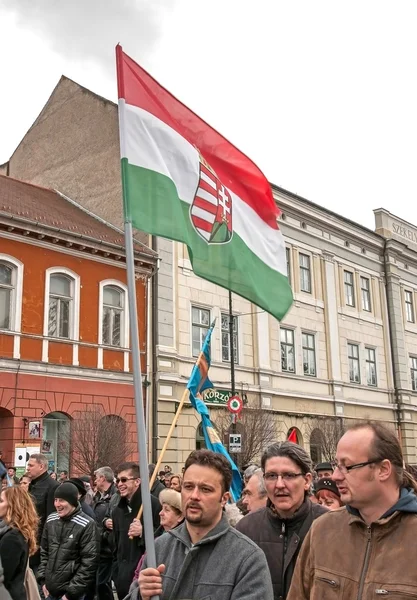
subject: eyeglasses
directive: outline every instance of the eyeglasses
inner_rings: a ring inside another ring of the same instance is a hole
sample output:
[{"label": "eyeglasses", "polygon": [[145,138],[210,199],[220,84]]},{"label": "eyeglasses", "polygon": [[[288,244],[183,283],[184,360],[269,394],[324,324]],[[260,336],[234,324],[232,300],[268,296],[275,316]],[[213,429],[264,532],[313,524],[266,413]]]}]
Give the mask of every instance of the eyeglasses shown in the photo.
[{"label": "eyeglasses", "polygon": [[351,465],[345,465],[339,464],[336,462],[331,463],[332,465],[333,470],[337,469],[344,475],[348,474],[351,470],[358,469],[369,465],[374,464],[381,461],[378,459],[373,459],[368,461]]},{"label": "eyeglasses", "polygon": [[135,477],[122,477],[120,478],[116,478],[116,484],[123,483],[123,484],[130,480],[134,480],[139,478]]},{"label": "eyeglasses", "polygon": [[269,483],[275,482],[277,481],[280,476],[284,482],[291,482],[295,480],[297,478],[305,475],[302,473],[291,473],[291,472],[279,474],[274,472],[268,472],[263,475],[264,480]]}]

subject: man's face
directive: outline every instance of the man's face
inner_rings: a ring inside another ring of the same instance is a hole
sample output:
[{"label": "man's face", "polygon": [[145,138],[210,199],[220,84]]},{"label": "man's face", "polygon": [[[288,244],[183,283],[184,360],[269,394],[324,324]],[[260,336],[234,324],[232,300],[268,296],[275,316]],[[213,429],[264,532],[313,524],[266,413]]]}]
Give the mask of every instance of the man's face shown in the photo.
[{"label": "man's face", "polygon": [[132,476],[132,472],[130,470],[126,470],[119,473],[116,480],[117,486],[121,497],[126,498],[130,500],[139,487],[140,483],[140,479]]},{"label": "man's face", "polygon": [[185,472],[181,491],[182,505],[186,521],[191,524],[203,527],[213,527],[220,521],[222,514],[222,510],[230,496],[229,492],[223,493],[222,484],[222,476],[217,470],[210,467],[193,464]]},{"label": "man's face", "polygon": [[27,465],[26,469],[32,480],[38,477],[43,473],[45,472],[45,466],[41,463],[37,462],[34,458],[30,458],[27,464]]},{"label": "man's face", "polygon": [[65,500],[59,498],[55,498],[54,503],[57,512],[59,516],[60,517],[64,517],[68,515],[74,511],[75,507]]},{"label": "man's face", "polygon": [[10,468],[9,467],[8,472],[9,477],[14,477],[15,475],[15,470],[14,468]]},{"label": "man's face", "polygon": [[332,470],[319,470],[321,471],[317,471],[317,477],[318,479],[327,478],[332,478],[333,472]]},{"label": "man's face", "polygon": [[[376,470],[375,465],[368,465],[343,474],[337,467],[333,473],[332,478],[335,482],[341,495],[342,502],[351,506],[359,510],[365,507],[371,506],[379,500],[381,491],[379,482],[376,476]],[[372,443],[374,435],[372,431],[365,428],[355,431],[347,431],[337,445],[336,460],[337,464],[348,466],[372,460]]]},{"label": "man's face", "polygon": [[[286,457],[273,457],[268,459],[265,464],[265,484],[268,496],[273,505],[280,516],[286,518],[291,517],[303,503],[305,496],[305,492],[310,489],[312,479],[312,475],[309,473],[305,475],[296,475],[302,472],[300,468],[293,460]],[[268,481],[268,473],[274,473],[285,477],[279,477],[274,481]]]},{"label": "man's face", "polygon": [[96,474],[95,477],[95,485],[97,490],[101,492],[105,490],[105,485],[106,481],[104,476]]},{"label": "man's face", "polygon": [[266,506],[267,496],[261,496],[259,492],[259,481],[257,476],[252,476],[247,483],[243,491],[242,505],[243,503],[248,511],[248,512],[252,512]]},{"label": "man's face", "polygon": [[59,478],[61,482],[63,482],[67,480],[68,479],[68,475],[64,472],[61,472]]}]

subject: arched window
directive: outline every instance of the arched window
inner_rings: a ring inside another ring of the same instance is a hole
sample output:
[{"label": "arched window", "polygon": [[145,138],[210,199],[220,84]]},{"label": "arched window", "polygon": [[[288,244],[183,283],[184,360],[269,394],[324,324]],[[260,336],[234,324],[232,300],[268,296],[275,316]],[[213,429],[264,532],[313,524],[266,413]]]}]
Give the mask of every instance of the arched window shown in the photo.
[{"label": "arched window", "polygon": [[13,324],[12,313],[15,302],[16,270],[14,266],[6,262],[0,262],[0,329],[11,330]]},{"label": "arched window", "polygon": [[70,444],[70,434],[71,422],[69,417],[64,413],[56,411],[48,414],[43,418],[43,424],[41,452],[47,456],[49,465],[48,470],[58,473],[64,470],[69,472]]},{"label": "arched window", "polygon": [[52,337],[69,339],[71,336],[74,317],[74,280],[65,274],[58,273],[50,275],[49,294],[48,331],[48,335]]},{"label": "arched window", "polygon": [[323,433],[317,428],[312,430],[310,437],[310,454],[312,461],[314,465],[323,461]]},{"label": "arched window", "polygon": [[102,330],[102,342],[104,345],[121,347],[125,345],[124,334],[125,308],[125,291],[118,287],[113,285],[106,285],[103,289],[103,307]]},{"label": "arched window", "polygon": [[196,433],[196,450],[203,449],[201,448],[206,448],[205,438],[204,437],[202,423],[200,423],[197,428]]}]

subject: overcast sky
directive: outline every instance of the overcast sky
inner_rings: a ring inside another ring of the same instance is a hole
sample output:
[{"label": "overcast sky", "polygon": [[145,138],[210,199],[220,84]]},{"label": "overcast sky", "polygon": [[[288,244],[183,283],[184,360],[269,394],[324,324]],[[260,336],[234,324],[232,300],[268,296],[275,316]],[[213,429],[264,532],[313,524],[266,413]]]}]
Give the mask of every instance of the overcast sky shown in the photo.
[{"label": "overcast sky", "polygon": [[116,101],[114,46],[120,41],[125,51],[179,98],[260,165],[270,181],[367,226],[374,228],[373,209],[381,206],[417,225],[417,95],[416,74],[417,40],[416,31],[417,4],[416,0],[352,0],[345,2],[330,0],[209,0],[19,0],[0,0],[0,48],[2,57],[0,107],[0,164],[7,160],[40,111],[63,73],[102,96]]}]

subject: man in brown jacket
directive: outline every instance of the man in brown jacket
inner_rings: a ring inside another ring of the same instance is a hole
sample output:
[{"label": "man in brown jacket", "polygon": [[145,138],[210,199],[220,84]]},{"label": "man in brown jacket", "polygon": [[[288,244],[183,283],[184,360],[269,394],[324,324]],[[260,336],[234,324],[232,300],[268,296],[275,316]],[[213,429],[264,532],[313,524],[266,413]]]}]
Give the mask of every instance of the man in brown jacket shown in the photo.
[{"label": "man in brown jacket", "polygon": [[345,599],[364,600],[383,597],[400,599],[417,598],[417,571],[415,567],[417,559],[417,499],[415,494],[417,484],[403,468],[403,458],[400,445],[394,433],[378,423],[370,423],[352,427],[339,441],[333,478],[347,507],[330,512],[315,522],[306,538],[296,566],[288,600],[332,600]]}]

